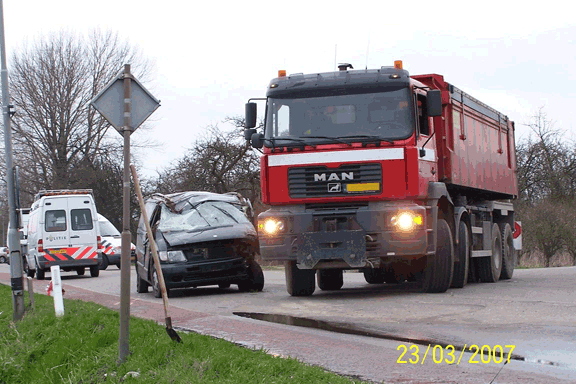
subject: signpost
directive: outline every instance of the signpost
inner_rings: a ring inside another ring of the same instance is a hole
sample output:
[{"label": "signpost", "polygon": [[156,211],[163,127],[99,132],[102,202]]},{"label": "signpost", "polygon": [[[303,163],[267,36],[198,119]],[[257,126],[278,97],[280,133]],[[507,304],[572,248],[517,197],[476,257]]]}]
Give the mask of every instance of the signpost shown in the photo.
[{"label": "signpost", "polygon": [[123,227],[121,243],[121,286],[119,352],[119,363],[124,363],[129,352],[130,284],[130,253],[131,249],[130,212],[130,135],[160,106],[160,102],[146,90],[130,72],[130,64],[124,64],[124,71],[114,79],[91,101],[91,105],[124,137],[124,161],[123,184]]}]

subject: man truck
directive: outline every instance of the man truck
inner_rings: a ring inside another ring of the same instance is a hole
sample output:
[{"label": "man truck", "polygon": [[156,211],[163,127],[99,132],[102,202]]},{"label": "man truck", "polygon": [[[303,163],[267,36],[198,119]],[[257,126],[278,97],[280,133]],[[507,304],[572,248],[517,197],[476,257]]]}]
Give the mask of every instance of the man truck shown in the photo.
[{"label": "man truck", "polygon": [[513,200],[517,195],[514,123],[506,116],[445,81],[443,75],[433,74],[410,76],[398,60],[394,66],[354,71],[350,64],[340,65],[337,72],[286,75],[284,70],[271,81],[267,90],[263,133],[256,130],[257,105],[251,98],[246,105],[246,137],[254,148],[261,149],[261,178],[262,202],[272,207],[257,217],[262,260],[284,261],[287,291],[292,296],[308,296],[315,291],[316,279],[321,290],[338,290],[343,286],[343,270],[360,270],[369,284],[418,282],[424,292],[444,292],[451,287],[461,288],[470,280],[492,282],[512,277],[516,257],[513,238],[515,223]]}]

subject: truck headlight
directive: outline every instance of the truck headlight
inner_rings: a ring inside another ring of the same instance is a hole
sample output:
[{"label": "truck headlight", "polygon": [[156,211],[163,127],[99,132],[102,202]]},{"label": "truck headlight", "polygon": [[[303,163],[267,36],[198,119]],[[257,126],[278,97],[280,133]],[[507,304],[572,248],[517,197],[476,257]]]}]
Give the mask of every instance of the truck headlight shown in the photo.
[{"label": "truck headlight", "polygon": [[424,222],[423,217],[421,214],[409,211],[403,211],[391,217],[391,224],[396,228],[402,232],[409,232],[413,230],[418,227],[422,226]]},{"label": "truck headlight", "polygon": [[282,219],[268,218],[263,221],[259,221],[258,225],[258,229],[268,235],[275,235],[281,233],[285,231],[285,221]]},{"label": "truck headlight", "polygon": [[182,262],[187,260],[183,252],[181,251],[159,251],[158,254],[159,258],[161,261],[174,262]]}]

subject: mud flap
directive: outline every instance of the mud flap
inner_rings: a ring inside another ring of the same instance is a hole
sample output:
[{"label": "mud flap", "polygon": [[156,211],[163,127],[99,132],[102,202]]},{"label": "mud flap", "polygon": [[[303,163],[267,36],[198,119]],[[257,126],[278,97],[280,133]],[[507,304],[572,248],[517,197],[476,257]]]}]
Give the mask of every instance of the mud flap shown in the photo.
[{"label": "mud flap", "polygon": [[314,232],[302,233],[299,237],[297,262],[301,269],[312,269],[321,260],[335,260],[340,259],[347,263],[350,267],[354,268],[365,267],[366,248],[365,231],[339,231],[337,232]]}]

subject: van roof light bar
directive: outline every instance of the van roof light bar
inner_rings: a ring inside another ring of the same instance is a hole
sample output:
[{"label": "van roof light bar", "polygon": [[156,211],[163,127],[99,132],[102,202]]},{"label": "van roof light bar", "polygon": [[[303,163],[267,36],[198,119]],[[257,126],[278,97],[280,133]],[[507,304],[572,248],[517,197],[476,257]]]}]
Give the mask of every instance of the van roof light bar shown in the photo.
[{"label": "van roof light bar", "polygon": [[40,190],[35,196],[35,200],[37,200],[45,196],[70,195],[78,195],[82,194],[83,195],[88,194],[93,195],[93,190],[91,189],[75,189],[73,190]]}]

